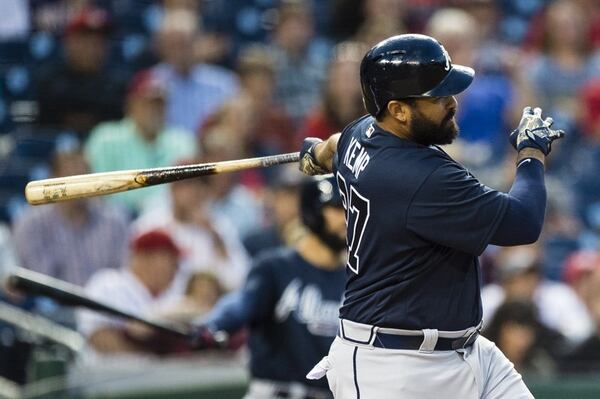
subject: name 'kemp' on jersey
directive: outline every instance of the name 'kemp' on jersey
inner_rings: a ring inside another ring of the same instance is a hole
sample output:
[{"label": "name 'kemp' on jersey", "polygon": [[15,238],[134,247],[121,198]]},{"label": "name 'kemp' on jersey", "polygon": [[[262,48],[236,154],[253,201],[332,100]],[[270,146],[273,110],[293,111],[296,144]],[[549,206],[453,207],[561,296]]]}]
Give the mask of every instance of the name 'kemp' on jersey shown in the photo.
[{"label": "name 'kemp' on jersey", "polygon": [[[346,167],[351,170],[353,174],[357,179],[360,173],[363,169],[364,171],[370,160],[370,157],[367,152],[362,146],[357,139],[351,137],[351,141],[345,153],[343,162]],[[367,132],[367,135],[369,138],[373,130],[372,125]]]}]

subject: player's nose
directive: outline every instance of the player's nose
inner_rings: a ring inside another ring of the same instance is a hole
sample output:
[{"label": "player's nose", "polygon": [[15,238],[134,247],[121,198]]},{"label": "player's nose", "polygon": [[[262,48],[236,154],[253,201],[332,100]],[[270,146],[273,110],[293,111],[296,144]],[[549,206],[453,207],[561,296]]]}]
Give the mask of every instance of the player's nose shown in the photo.
[{"label": "player's nose", "polygon": [[457,103],[458,104],[456,99],[455,96],[448,96],[447,99],[446,109],[447,107],[448,111],[451,111],[456,112],[457,107]]}]

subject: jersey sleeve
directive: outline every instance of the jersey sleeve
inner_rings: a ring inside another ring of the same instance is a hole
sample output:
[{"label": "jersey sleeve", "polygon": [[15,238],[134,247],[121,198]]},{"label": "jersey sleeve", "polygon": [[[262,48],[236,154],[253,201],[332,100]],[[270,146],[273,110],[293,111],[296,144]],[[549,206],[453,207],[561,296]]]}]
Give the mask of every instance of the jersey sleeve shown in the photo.
[{"label": "jersey sleeve", "polygon": [[275,302],[275,297],[274,280],[271,265],[267,262],[263,261],[259,261],[250,271],[242,290],[231,294],[225,297],[216,305],[214,310],[210,313],[204,323],[216,330],[223,330],[231,333],[237,331],[243,327],[268,318],[272,313]]},{"label": "jersey sleeve", "polygon": [[338,141],[336,152],[333,158],[332,167],[332,173],[336,174],[340,163],[339,157],[344,151],[349,142],[354,131],[358,125],[369,117],[369,115],[364,115],[347,125],[341,132],[340,137]]},{"label": "jersey sleeve", "polygon": [[435,169],[426,179],[414,195],[408,208],[406,217],[407,229],[426,240],[475,255],[481,254],[490,241],[506,210],[507,204],[506,194],[494,190],[481,184],[478,180],[457,164],[447,162]]}]

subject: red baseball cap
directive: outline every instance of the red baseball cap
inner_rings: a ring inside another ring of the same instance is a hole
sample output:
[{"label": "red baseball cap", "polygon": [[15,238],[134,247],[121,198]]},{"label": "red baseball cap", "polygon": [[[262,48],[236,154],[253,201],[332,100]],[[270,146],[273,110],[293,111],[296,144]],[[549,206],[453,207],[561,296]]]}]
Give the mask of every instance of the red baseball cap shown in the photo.
[{"label": "red baseball cap", "polygon": [[578,282],[581,278],[595,270],[600,270],[600,253],[596,251],[578,251],[570,255],[565,262],[565,265],[563,274],[563,278],[567,283],[571,285]]},{"label": "red baseball cap", "polygon": [[144,232],[134,237],[131,242],[131,248],[133,252],[153,251],[154,250],[161,249],[168,250],[179,258],[183,252],[180,249],[171,237],[169,233],[163,230],[156,229]]},{"label": "red baseball cap", "polygon": [[600,120],[600,78],[596,78],[586,83],[582,90],[581,97],[583,108],[583,118],[585,126],[585,133],[589,135],[594,134],[593,130],[595,126]]},{"label": "red baseball cap", "polygon": [[108,14],[105,10],[97,8],[86,8],[73,16],[67,25],[65,31],[65,35],[67,36],[77,32],[95,32],[107,35],[112,31],[112,25]]},{"label": "red baseball cap", "polygon": [[163,80],[158,77],[152,70],[146,70],[138,72],[134,75],[129,84],[127,92],[127,97],[160,98],[164,98],[166,95],[166,87]]}]

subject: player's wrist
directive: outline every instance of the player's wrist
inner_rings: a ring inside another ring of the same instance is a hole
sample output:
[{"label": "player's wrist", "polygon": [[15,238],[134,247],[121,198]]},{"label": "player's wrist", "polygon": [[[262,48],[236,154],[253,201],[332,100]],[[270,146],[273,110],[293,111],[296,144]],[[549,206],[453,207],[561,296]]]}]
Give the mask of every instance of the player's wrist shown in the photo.
[{"label": "player's wrist", "polygon": [[546,157],[544,153],[540,150],[536,148],[528,147],[526,147],[519,150],[517,158],[517,164],[518,164],[525,159],[535,159],[539,161],[543,164],[545,164],[545,159]]}]

